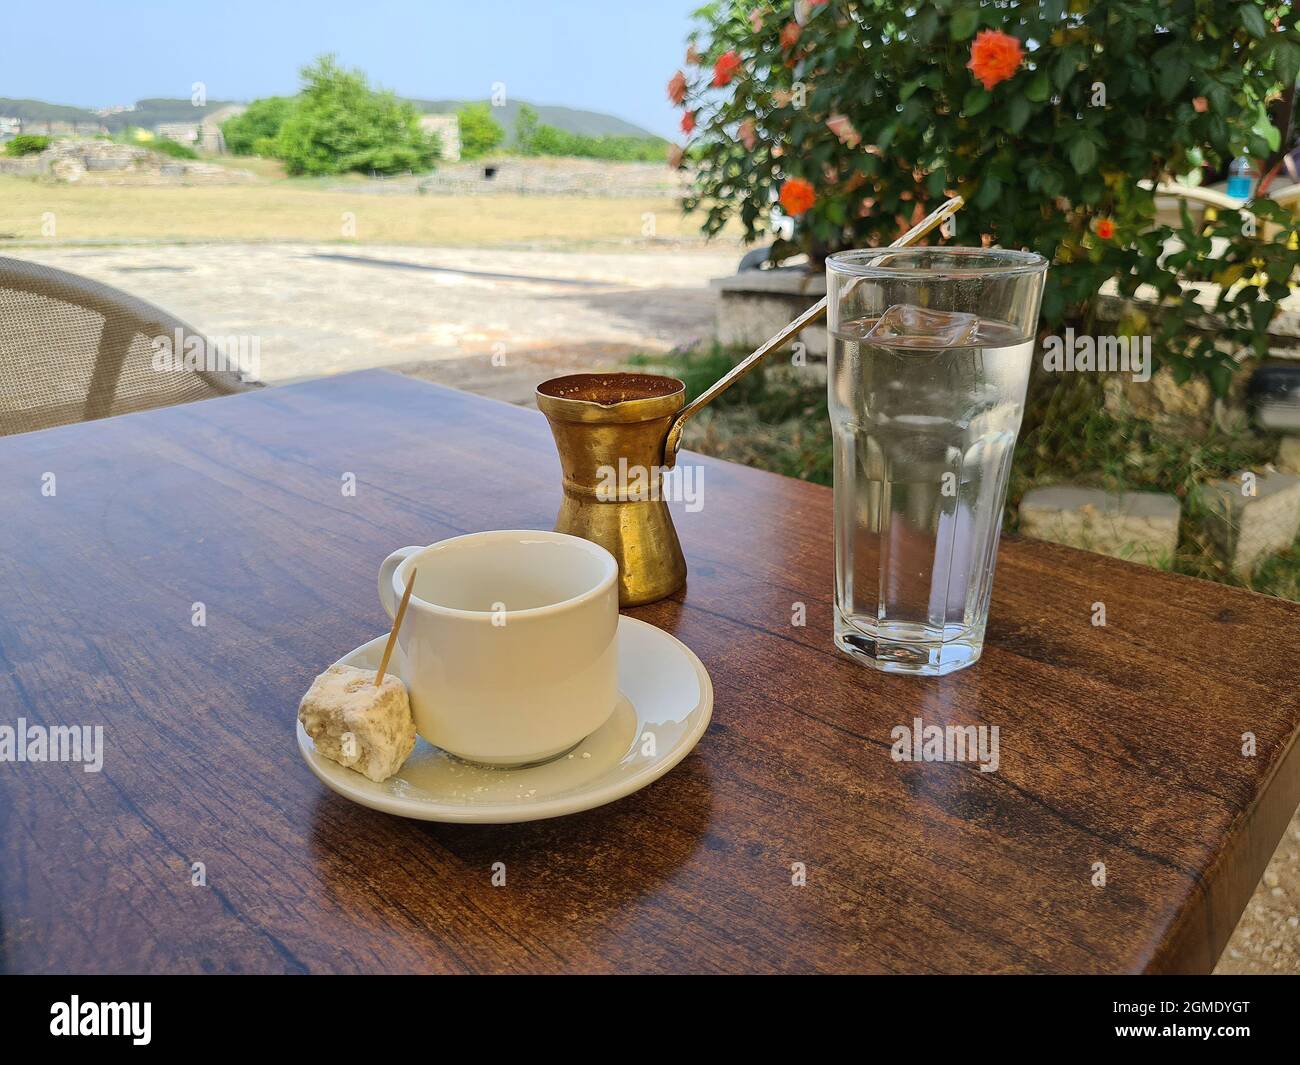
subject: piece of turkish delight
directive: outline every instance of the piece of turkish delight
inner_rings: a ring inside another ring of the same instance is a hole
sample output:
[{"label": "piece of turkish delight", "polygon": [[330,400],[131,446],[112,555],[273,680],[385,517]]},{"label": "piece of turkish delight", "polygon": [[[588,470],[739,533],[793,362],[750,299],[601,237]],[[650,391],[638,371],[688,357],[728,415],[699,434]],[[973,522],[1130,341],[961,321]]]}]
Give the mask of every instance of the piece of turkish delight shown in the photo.
[{"label": "piece of turkish delight", "polygon": [[395,774],[414,748],[416,732],[405,686],[397,676],[387,673],[379,687],[374,686],[376,671],[335,664],[318,676],[300,702],[298,717],[320,754],[379,782]]}]

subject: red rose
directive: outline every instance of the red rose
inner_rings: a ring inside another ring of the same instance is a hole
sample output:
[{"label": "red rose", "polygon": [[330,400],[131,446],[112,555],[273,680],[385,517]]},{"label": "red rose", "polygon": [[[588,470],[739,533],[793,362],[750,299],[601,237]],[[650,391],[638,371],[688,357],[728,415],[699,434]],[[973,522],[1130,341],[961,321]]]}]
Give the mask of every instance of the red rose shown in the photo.
[{"label": "red rose", "polygon": [[1098,236],[1104,240],[1109,240],[1115,235],[1115,224],[1109,219],[1099,219],[1096,223],[1095,229]]},{"label": "red rose", "polygon": [[795,217],[803,214],[816,203],[816,195],[813,187],[808,181],[798,178],[791,178],[782,185],[780,192],[780,203],[786,214]]},{"label": "red rose", "polygon": [[996,85],[1014,75],[1023,61],[1024,51],[1020,41],[1016,38],[1000,31],[984,30],[977,35],[971,49],[971,58],[967,66],[988,92]]},{"label": "red rose", "polygon": [[782,48],[787,50],[791,49],[798,43],[802,31],[800,26],[795,22],[789,22],[782,29],[779,36],[780,44]]},{"label": "red rose", "polygon": [[728,51],[720,56],[715,63],[712,87],[722,87],[728,84],[732,78],[737,68],[741,67],[741,59],[735,51]]},{"label": "red rose", "polygon": [[681,122],[681,130],[688,135],[692,133],[695,127],[695,117],[693,112],[689,111],[684,113]]}]

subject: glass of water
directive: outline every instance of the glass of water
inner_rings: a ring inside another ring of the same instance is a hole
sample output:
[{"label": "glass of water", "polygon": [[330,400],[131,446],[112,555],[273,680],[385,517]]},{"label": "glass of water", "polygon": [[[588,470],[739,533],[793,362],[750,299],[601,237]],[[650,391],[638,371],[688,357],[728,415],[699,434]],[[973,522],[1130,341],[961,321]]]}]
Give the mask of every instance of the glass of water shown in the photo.
[{"label": "glass of water", "polygon": [[1029,252],[949,247],[862,250],[833,255],[827,262],[828,318],[828,403],[834,438],[835,588],[835,643],[846,653],[882,671],[937,676],[974,664],[982,651],[1008,476],[1023,411],[1047,260]]}]

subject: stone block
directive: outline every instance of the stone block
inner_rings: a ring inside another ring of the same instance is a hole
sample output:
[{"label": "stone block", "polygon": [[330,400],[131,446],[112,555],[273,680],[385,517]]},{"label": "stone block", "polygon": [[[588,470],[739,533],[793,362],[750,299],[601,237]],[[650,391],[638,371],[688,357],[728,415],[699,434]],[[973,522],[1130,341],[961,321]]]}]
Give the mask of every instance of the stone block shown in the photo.
[{"label": "stone block", "polygon": [[1262,560],[1291,546],[1300,532],[1300,476],[1282,472],[1254,474],[1253,482],[1245,475],[1201,485],[1201,500],[1207,512],[1208,530],[1236,574],[1246,575]]},{"label": "stone block", "polygon": [[[717,294],[716,329],[717,338],[723,345],[756,348],[825,295],[825,278],[822,272],[799,267],[774,269],[746,270],[727,278],[715,280],[712,284]],[[806,354],[824,357],[827,347],[825,327],[818,325],[804,329],[795,340],[804,343]],[[774,352],[771,361],[781,357]]]},{"label": "stone block", "polygon": [[1300,436],[1285,436],[1282,441],[1276,464],[1282,472],[1296,474],[1300,474]]},{"label": "stone block", "polygon": [[1024,535],[1153,566],[1168,566],[1176,551],[1181,507],[1175,496],[1151,492],[1109,493],[1101,489],[1067,485],[1032,488],[1019,504],[1020,530]]}]

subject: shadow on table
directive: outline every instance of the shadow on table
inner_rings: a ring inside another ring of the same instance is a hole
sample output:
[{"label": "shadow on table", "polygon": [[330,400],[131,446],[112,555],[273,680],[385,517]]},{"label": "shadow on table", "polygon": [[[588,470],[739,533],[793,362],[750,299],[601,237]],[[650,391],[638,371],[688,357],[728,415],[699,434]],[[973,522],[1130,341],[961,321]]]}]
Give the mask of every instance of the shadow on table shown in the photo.
[{"label": "shadow on table", "polygon": [[[441,824],[396,818],[358,806],[324,790],[312,809],[312,847],[316,875],[330,900],[349,916],[350,923],[373,928],[393,927],[393,903],[434,944],[444,942],[448,914],[470,940],[480,926],[486,939],[500,936],[504,928],[529,955],[544,956],[554,950],[567,959],[590,948],[622,921],[635,926],[654,924],[661,907],[687,903],[688,884],[672,884],[701,851],[708,849],[713,806],[712,786],[705,760],[696,751],[654,784],[604,807],[559,818],[509,825]],[[504,866],[505,886],[492,883],[498,862]],[[474,960],[485,968],[495,967],[491,952]]]}]

